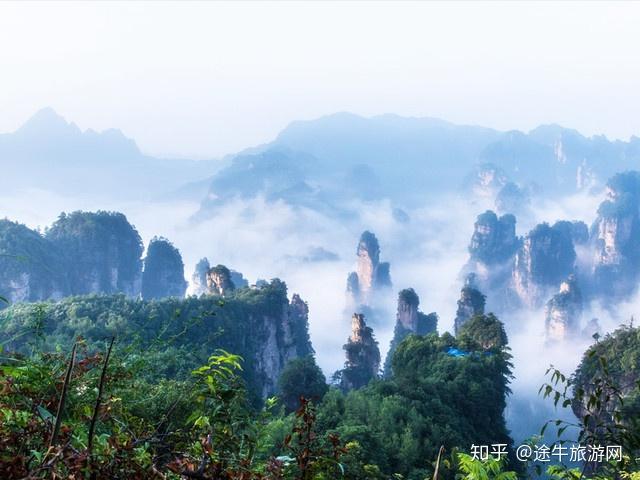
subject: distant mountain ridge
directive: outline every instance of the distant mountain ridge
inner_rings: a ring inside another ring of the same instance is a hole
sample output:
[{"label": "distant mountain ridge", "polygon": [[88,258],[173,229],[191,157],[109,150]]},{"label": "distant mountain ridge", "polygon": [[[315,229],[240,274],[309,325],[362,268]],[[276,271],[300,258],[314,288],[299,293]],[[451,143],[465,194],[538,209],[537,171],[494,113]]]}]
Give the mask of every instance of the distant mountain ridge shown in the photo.
[{"label": "distant mountain ridge", "polygon": [[0,164],[3,169],[3,188],[10,189],[40,188],[68,195],[72,193],[97,197],[111,197],[141,199],[149,199],[175,189],[188,182],[196,181],[211,175],[217,168],[218,162],[160,159],[144,155],[133,140],[128,138],[119,130],[113,129],[99,132],[89,129],[83,132],[77,125],[68,122],[51,108],[44,108],[35,114],[15,132],[0,134]]},{"label": "distant mountain ridge", "polygon": [[[530,191],[555,196],[603,186],[607,179],[619,171],[640,168],[640,138],[632,137],[629,142],[610,141],[603,136],[585,137],[576,131],[556,125],[543,125],[525,133],[516,130],[505,132],[478,126],[457,125],[435,118],[407,118],[394,115],[384,115],[367,118],[348,113],[338,113],[313,120],[292,122],[271,143],[248,149],[231,158],[230,165],[218,172],[211,180],[209,192],[202,205],[205,212],[231,198],[261,195],[268,199],[284,200],[294,205],[314,208],[323,211],[343,211],[351,200],[366,201],[387,198],[401,206],[417,205],[444,193],[461,192],[468,196],[479,190],[467,180],[473,176],[481,180],[486,170],[502,179],[493,194],[497,194],[500,188],[508,184],[510,191]],[[293,196],[281,189],[283,179],[291,181],[290,187],[298,186]],[[247,177],[252,178],[252,190],[248,192],[246,186]],[[274,186],[273,175],[280,179]]]},{"label": "distant mountain ridge", "polygon": [[293,121],[270,143],[249,148],[218,161],[169,160],[150,157],[140,152],[134,141],[113,129],[98,133],[92,130],[83,131],[48,108],[38,112],[14,133],[0,134],[0,157],[6,189],[41,188],[60,192],[145,200],[160,196],[167,199],[202,199],[201,217],[232,198],[263,197],[317,210],[333,215],[350,215],[349,202],[387,198],[400,206],[418,205],[445,192],[464,192],[467,196],[474,188],[464,182],[476,171],[486,169],[498,172],[503,181],[547,195],[558,195],[603,186],[607,178],[620,171],[640,168],[640,138],[634,136],[628,141],[611,141],[603,136],[585,137],[577,131],[555,125],[543,125],[526,133],[515,130],[504,132],[479,126],[459,125],[433,118],[409,118],[388,114],[368,118],[344,112],[305,121]]}]

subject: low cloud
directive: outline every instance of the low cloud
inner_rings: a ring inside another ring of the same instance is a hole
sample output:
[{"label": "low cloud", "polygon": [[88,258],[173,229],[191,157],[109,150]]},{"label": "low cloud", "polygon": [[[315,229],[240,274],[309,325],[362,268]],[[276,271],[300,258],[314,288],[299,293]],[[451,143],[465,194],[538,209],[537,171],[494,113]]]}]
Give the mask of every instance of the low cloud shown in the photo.
[{"label": "low cloud", "polygon": [[[467,249],[476,216],[485,209],[452,195],[416,209],[407,210],[410,221],[398,221],[390,201],[352,203],[346,206],[359,214],[351,220],[336,219],[305,208],[295,208],[283,202],[268,203],[262,198],[232,201],[218,208],[208,220],[197,223],[190,220],[200,205],[192,202],[150,203],[120,203],[116,201],[99,205],[82,199],[58,196],[44,191],[29,190],[7,198],[0,197],[0,206],[6,216],[34,227],[50,225],[61,211],[104,209],[122,211],[137,228],[146,244],[155,234],[167,237],[181,250],[185,265],[185,275],[189,281],[197,260],[206,256],[212,264],[221,263],[241,272],[251,282],[278,277],[287,282],[289,293],[299,293],[310,306],[310,332],[319,363],[328,376],[344,364],[342,347],[350,332],[350,312],[345,312],[345,291],[347,274],[355,269],[357,245],[361,232],[368,229],[377,235],[381,248],[381,261],[390,261],[393,289],[381,295],[380,302],[385,320],[373,326],[384,359],[393,332],[397,294],[403,288],[413,287],[421,298],[421,310],[427,313],[434,311],[440,316],[439,332],[452,331],[462,281],[459,274],[468,257]],[[514,358],[513,394],[507,414],[515,435],[534,434],[533,425],[554,412],[536,394],[550,363],[567,373],[573,372],[592,339],[579,337],[561,345],[547,345],[544,338],[544,310],[522,312],[504,318]],[[594,220],[602,195],[575,194],[556,202],[534,198],[529,217],[518,221],[518,235],[524,235],[540,221],[554,222],[561,219],[582,220],[589,224]],[[605,332],[613,330],[635,313],[640,305],[640,295],[618,306],[614,314],[595,304],[585,311],[585,321],[597,316]],[[338,255],[326,261],[300,261],[310,250],[321,248]],[[522,423],[522,415],[527,415],[530,421]]]}]

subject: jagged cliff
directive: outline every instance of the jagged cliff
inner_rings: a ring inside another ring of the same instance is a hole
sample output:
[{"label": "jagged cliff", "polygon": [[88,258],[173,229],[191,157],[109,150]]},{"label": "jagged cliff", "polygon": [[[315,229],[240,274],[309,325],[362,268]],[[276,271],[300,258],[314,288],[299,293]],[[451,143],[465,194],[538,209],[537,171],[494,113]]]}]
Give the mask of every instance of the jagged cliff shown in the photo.
[{"label": "jagged cliff", "polygon": [[[186,298],[169,297],[152,301],[130,298],[123,295],[95,295],[68,297],[58,302],[15,304],[0,312],[0,342],[8,342],[5,347],[17,351],[26,348],[30,337],[17,335],[31,326],[35,315],[41,316],[44,334],[41,347],[43,351],[54,351],[58,345],[69,346],[77,336],[82,336],[89,345],[98,345],[107,337],[114,335],[125,345],[133,339],[150,348],[162,343],[164,361],[156,367],[171,376],[190,375],[191,370],[205,363],[210,355],[219,348],[241,355],[243,359],[243,374],[255,398],[265,398],[276,393],[278,379],[289,360],[314,354],[308,331],[308,307],[297,294],[288,300],[286,283],[276,279],[260,288],[236,290],[225,296],[223,306],[218,295],[191,296]],[[172,340],[164,343],[157,340]]]},{"label": "jagged cliff", "polygon": [[580,364],[572,376],[573,396],[571,407],[574,413],[581,421],[586,423],[587,434],[599,438],[606,438],[610,434],[622,436],[634,430],[630,426],[637,426],[640,409],[640,371],[637,367],[640,363],[640,328],[633,326],[633,319],[631,324],[622,326],[590,346],[583,356]]},{"label": "jagged cliff", "polygon": [[141,285],[142,263],[141,259],[143,248],[140,236],[123,214],[115,212],[83,212],[77,211],[70,214],[61,214],[54,224],[46,231],[45,236],[62,254],[71,294],[78,295],[93,293],[116,293],[121,292],[129,296],[135,296],[140,293]]},{"label": "jagged cliff", "polygon": [[[520,308],[539,308],[546,304],[546,328],[548,338],[558,340],[580,334],[580,318],[583,304],[596,300],[609,307],[622,300],[630,298],[637,290],[640,279],[640,172],[630,171],[615,175],[607,183],[606,198],[599,207],[596,218],[590,230],[583,221],[559,221],[551,225],[544,223],[538,225],[523,238],[518,238],[515,233],[515,217],[508,215],[499,217],[490,210],[478,216],[469,247],[470,258],[461,273],[475,275],[478,290],[488,295],[490,309],[501,313]],[[460,318],[469,318],[471,292],[463,290],[460,303],[461,313]],[[597,333],[599,326],[595,323],[586,327],[585,334]]]},{"label": "jagged cliff", "polygon": [[434,312],[427,315],[419,311],[420,300],[413,288],[401,290],[398,295],[396,321],[394,329],[394,334],[385,361],[384,371],[386,376],[390,374],[390,364],[393,354],[401,342],[410,334],[424,335],[430,333],[435,333],[437,329],[438,315]]},{"label": "jagged cliff", "polygon": [[457,302],[457,307],[456,316],[454,322],[454,332],[457,335],[463,325],[473,317],[476,315],[483,315],[485,310],[486,297],[477,289],[474,275],[470,275],[467,279],[464,286],[461,290],[460,298]]},{"label": "jagged cliff", "polygon": [[[498,217],[493,211],[488,211],[478,216],[469,247],[470,257],[462,272],[466,276],[473,275],[476,290],[486,293],[490,301],[490,309],[499,312],[504,312],[519,308],[537,308],[542,306],[559,287],[561,282],[576,271],[577,255],[574,245],[588,246],[588,230],[585,223],[578,221],[559,221],[551,226],[546,223],[539,224],[523,238],[517,237],[515,230],[516,218],[509,214]],[[464,307],[470,299],[472,292],[463,290],[462,308],[460,319],[469,318],[464,312]]]},{"label": "jagged cliff", "polygon": [[519,244],[515,232],[516,219],[514,215],[508,214],[498,217],[493,211],[489,210],[478,216],[474,226],[474,230],[469,247],[470,257],[471,261],[486,267],[502,263],[511,259]]},{"label": "jagged cliff", "polygon": [[212,268],[207,271],[206,277],[208,292],[224,296],[233,291],[236,287],[231,278],[231,272],[225,265],[218,265]]},{"label": "jagged cliff", "polygon": [[230,269],[223,265],[218,265],[211,269],[209,261],[206,257],[200,260],[196,265],[193,273],[191,279],[190,293],[195,295],[210,294],[221,294],[221,291],[229,291],[238,288],[248,287],[249,283],[240,272]]},{"label": "jagged cliff", "polygon": [[32,301],[44,299],[58,299],[69,294],[69,287],[67,278],[64,272],[61,252],[39,233],[23,225],[5,219],[0,221],[0,295],[6,298],[10,303]]},{"label": "jagged cliff", "polygon": [[352,317],[352,331],[347,343],[343,347],[346,353],[346,360],[344,369],[339,372],[340,382],[340,387],[344,391],[360,388],[368,384],[372,379],[377,377],[379,371],[381,358],[378,344],[373,335],[373,330],[367,326],[364,319],[364,315],[355,313]]},{"label": "jagged cliff", "polygon": [[191,278],[190,292],[195,295],[200,296],[208,291],[207,282],[207,273],[210,268],[210,263],[206,257],[199,260],[195,267],[194,272]]},{"label": "jagged cliff", "polygon": [[567,238],[571,238],[574,246],[585,245],[589,242],[589,228],[583,221],[568,221],[562,220],[556,222],[553,227],[555,229],[564,233]]},{"label": "jagged cliff", "polygon": [[347,282],[347,292],[350,307],[355,307],[363,305],[370,305],[377,290],[391,286],[390,271],[390,265],[386,262],[380,262],[380,249],[378,241],[375,235],[368,231],[366,231],[361,235],[357,250],[357,271],[349,274]]},{"label": "jagged cliff", "polygon": [[563,279],[574,272],[576,256],[572,238],[566,231],[563,225],[554,224],[552,227],[545,223],[537,225],[524,239],[522,245],[516,253],[512,281],[513,289],[522,304],[528,307],[539,307],[548,296],[550,292],[558,288]]},{"label": "jagged cliff", "polygon": [[491,200],[495,198],[498,193],[508,182],[508,177],[502,169],[491,163],[485,163],[475,167],[471,173],[467,175],[463,183],[464,191],[476,198]]},{"label": "jagged cliff", "polygon": [[492,310],[501,311],[513,303],[511,296],[508,292],[514,263],[515,254],[522,241],[515,235],[516,217],[510,213],[499,217],[493,211],[488,210],[482,214],[478,215],[468,249],[469,253],[469,259],[461,272],[466,277],[470,274],[474,275],[478,289],[488,294],[493,301]]},{"label": "jagged cliff", "polygon": [[600,206],[598,210],[598,216],[591,229],[591,241],[594,249],[593,268],[594,284],[595,290],[599,296],[610,300],[619,299],[632,293],[636,289],[640,272],[640,172],[633,171],[616,175],[610,179],[607,185],[607,198]]},{"label": "jagged cliff", "polygon": [[[247,326],[249,332],[255,333],[258,337],[254,339],[256,347],[255,357],[257,369],[261,374],[261,395],[263,399],[277,392],[277,382],[286,364],[292,359],[314,354],[308,331],[308,305],[295,293],[289,303],[286,295],[287,289],[286,284],[275,278],[267,286],[261,287],[258,291],[267,291],[272,308],[251,317],[249,322],[254,326]],[[238,292],[253,292],[256,290],[244,289]]]},{"label": "jagged cliff", "polygon": [[552,341],[558,341],[567,339],[573,337],[579,333],[583,306],[583,298],[575,276],[572,275],[566,280],[561,283],[559,293],[553,296],[546,305],[545,314],[546,319],[545,325],[546,339]]},{"label": "jagged cliff", "polygon": [[141,238],[136,230],[121,213],[100,211],[96,212],[85,212],[77,211],[70,214],[63,213],[43,234],[8,220],[0,220],[0,293],[12,303],[24,301],[55,300],[71,295],[122,293],[130,297],[160,298],[166,296],[184,296],[186,285],[184,277],[184,267],[180,253],[167,239],[154,237],[149,244],[143,267]]},{"label": "jagged cliff", "polygon": [[167,239],[155,237],[149,242],[143,268],[141,293],[143,298],[148,299],[170,297],[168,296],[183,297],[186,290],[187,284],[184,278],[184,265],[179,251]]}]

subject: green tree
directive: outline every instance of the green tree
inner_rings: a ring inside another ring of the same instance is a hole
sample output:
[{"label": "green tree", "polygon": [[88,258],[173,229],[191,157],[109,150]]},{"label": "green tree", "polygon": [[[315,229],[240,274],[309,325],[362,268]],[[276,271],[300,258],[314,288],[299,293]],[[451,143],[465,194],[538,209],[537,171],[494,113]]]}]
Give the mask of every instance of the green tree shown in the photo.
[{"label": "green tree", "polygon": [[288,362],[280,376],[278,384],[279,388],[279,395],[288,413],[294,411],[299,407],[301,397],[313,400],[314,402],[319,403],[322,399],[328,390],[326,379],[322,371],[317,365],[313,356],[309,355],[304,357],[291,360]]}]

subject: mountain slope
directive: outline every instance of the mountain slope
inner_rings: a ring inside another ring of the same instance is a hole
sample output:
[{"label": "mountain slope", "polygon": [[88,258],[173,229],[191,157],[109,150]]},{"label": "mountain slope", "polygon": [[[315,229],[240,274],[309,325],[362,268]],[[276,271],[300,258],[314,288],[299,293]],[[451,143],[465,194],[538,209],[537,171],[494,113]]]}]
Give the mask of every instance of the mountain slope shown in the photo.
[{"label": "mountain slope", "polygon": [[159,159],[147,156],[140,152],[134,141],[124,136],[119,130],[111,129],[99,133],[92,130],[81,131],[75,124],[69,123],[49,107],[39,111],[15,132],[0,134],[0,163],[2,171],[4,189],[19,190],[38,188],[69,195],[90,196],[94,198],[148,199],[179,187],[185,183],[210,176],[217,169],[217,161],[199,161]]}]

